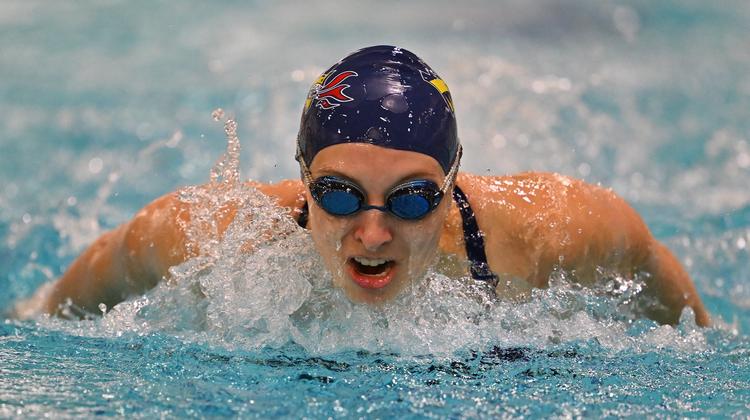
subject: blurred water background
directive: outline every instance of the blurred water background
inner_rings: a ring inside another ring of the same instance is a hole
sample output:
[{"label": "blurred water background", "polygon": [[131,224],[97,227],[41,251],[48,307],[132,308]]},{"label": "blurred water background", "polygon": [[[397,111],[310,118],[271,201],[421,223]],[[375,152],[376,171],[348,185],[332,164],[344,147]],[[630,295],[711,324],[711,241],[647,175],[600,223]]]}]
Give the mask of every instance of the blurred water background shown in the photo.
[{"label": "blurred water background", "polygon": [[[272,269],[314,257],[301,233],[290,228],[299,250],[276,249],[232,267],[262,270],[255,279],[238,278],[238,271],[198,279],[218,295],[195,305],[210,325],[198,323],[179,299],[190,291],[161,288],[100,320],[76,322],[42,320],[0,324],[0,416],[172,416],[407,417],[667,415],[746,416],[750,408],[750,283],[750,189],[746,186],[750,169],[750,6],[745,1],[520,1],[306,2],[91,1],[61,2],[7,0],[0,9],[0,310],[57,276],[95,237],[130,218],[146,202],[182,186],[207,182],[210,169],[227,145],[221,128],[209,116],[219,106],[240,123],[242,177],[265,181],[297,177],[293,146],[303,99],[316,75],[347,53],[367,45],[396,44],[423,57],[449,83],[457,110],[466,172],[502,174],[528,170],[555,171],[612,187],[641,213],[651,229],[684,262],[718,327],[698,330],[688,315],[678,329],[613,316],[617,302],[563,287],[541,292],[527,305],[500,307],[481,329],[441,313],[473,311],[466,301],[448,299],[440,288],[427,289],[428,304],[374,314],[337,300],[325,323],[299,321],[300,305],[315,314],[316,295],[301,278],[290,284],[307,293],[307,301],[279,299],[282,308],[246,309],[265,282],[284,290],[289,273]],[[279,334],[246,327],[252,322],[279,327]]]}]

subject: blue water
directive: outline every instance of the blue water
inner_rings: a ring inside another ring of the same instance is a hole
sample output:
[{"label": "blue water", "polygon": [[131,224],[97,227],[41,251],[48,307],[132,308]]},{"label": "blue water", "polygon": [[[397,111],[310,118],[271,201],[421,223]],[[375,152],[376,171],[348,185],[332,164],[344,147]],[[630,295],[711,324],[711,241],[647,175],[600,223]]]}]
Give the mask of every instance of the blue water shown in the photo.
[{"label": "blue water", "polygon": [[[304,233],[286,225],[293,248],[273,243],[249,258],[237,258],[232,247],[273,220],[260,218],[212,249],[212,270],[199,271],[200,260],[176,268],[177,285],[166,285],[115,308],[103,318],[77,322],[43,319],[0,323],[0,417],[157,416],[419,417],[570,416],[747,416],[750,411],[750,194],[750,49],[750,8],[745,1],[541,1],[485,1],[462,6],[446,1],[320,3],[308,6],[275,2],[79,2],[5,1],[0,11],[0,311],[55,277],[99,234],[125,221],[153,198],[183,186],[207,182],[210,169],[227,146],[222,129],[209,115],[219,106],[239,122],[242,177],[270,181],[299,176],[292,155],[302,99],[316,74],[346,53],[365,45],[388,43],[410,48],[431,64],[450,85],[457,108],[466,172],[499,174],[530,170],[556,171],[612,187],[641,213],[651,229],[684,262],[717,325],[698,329],[687,312],[677,329],[628,317],[626,298],[578,289],[561,280],[522,304],[502,304],[477,319],[481,304],[458,283],[434,275],[391,306],[377,311],[349,304],[330,289]],[[261,198],[250,196],[248,208],[274,213]]]}]

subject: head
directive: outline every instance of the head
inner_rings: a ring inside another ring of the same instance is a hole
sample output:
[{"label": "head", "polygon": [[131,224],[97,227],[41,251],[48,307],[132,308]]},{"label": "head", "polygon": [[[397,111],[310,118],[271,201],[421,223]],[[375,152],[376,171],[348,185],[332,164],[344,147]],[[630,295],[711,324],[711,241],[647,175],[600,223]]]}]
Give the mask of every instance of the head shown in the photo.
[{"label": "head", "polygon": [[297,158],[300,163],[310,209],[308,225],[317,249],[338,286],[354,301],[373,303],[391,299],[424,274],[436,256],[443,224],[451,201],[450,196],[461,153],[452,101],[447,86],[428,65],[411,52],[390,46],[376,46],[360,50],[344,58],[321,75],[310,91],[304,107],[298,140]]}]

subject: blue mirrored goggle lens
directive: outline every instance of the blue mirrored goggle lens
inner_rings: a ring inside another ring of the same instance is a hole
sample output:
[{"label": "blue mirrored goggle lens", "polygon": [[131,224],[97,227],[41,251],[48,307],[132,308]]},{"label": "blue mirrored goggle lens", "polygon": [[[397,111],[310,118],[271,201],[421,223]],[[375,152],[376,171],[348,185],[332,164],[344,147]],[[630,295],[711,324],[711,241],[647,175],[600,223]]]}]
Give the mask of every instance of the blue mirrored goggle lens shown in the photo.
[{"label": "blue mirrored goggle lens", "polygon": [[360,209],[361,201],[359,197],[346,189],[336,190],[330,188],[321,194],[318,200],[319,205],[326,211],[334,215],[348,215],[354,213]]},{"label": "blue mirrored goggle lens", "polygon": [[397,196],[390,199],[389,198],[388,207],[391,212],[402,219],[420,219],[430,212],[432,208],[430,201],[423,195],[425,193],[411,193]]}]

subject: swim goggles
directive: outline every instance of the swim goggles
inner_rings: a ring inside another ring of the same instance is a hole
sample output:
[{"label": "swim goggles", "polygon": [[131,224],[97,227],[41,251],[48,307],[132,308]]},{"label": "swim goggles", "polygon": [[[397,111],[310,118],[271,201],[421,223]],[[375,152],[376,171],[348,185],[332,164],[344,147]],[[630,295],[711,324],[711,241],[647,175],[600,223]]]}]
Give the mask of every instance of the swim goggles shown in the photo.
[{"label": "swim goggles", "polygon": [[403,220],[419,220],[425,217],[438,206],[442,198],[447,194],[457,175],[461,152],[460,144],[455,159],[449,172],[440,187],[434,182],[429,180],[413,180],[396,186],[387,193],[384,206],[366,205],[366,195],[360,187],[352,181],[336,176],[324,176],[314,180],[310,171],[302,158],[298,155],[297,159],[300,163],[304,179],[310,190],[312,197],[323,210],[334,216],[348,216],[363,211],[374,209],[389,213]]}]

